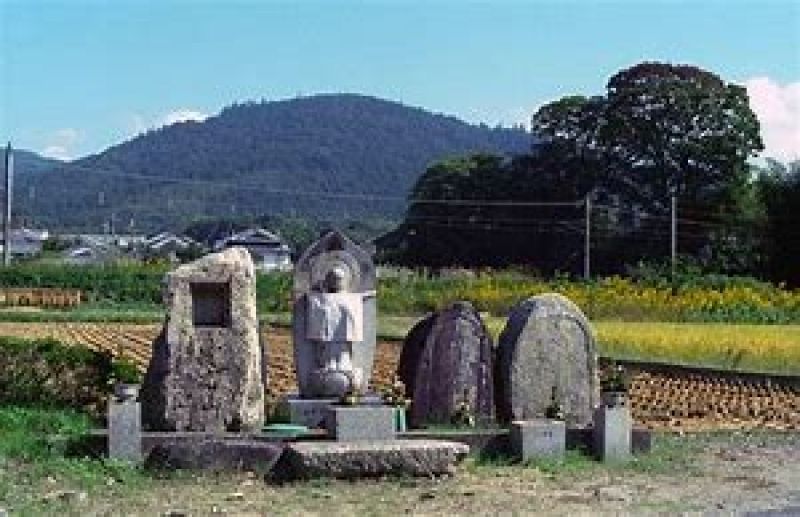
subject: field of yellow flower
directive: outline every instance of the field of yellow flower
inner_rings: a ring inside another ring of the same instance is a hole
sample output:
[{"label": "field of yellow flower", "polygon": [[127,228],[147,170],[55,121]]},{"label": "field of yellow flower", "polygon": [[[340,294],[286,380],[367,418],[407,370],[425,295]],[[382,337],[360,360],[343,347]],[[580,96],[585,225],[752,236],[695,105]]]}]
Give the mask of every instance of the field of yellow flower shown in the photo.
[{"label": "field of yellow flower", "polygon": [[[610,358],[711,367],[722,369],[800,375],[800,325],[770,325],[703,323],[636,322],[603,320],[592,321],[595,330],[599,355]],[[402,340],[419,318],[408,316],[390,316],[382,315],[379,322],[381,337]],[[484,321],[496,342],[506,322],[506,318],[483,313]]]},{"label": "field of yellow flower", "polygon": [[623,359],[634,359],[657,362],[718,367],[724,369],[800,374],[800,325],[751,325],[729,324],[597,321],[595,325],[600,352],[604,356]]},{"label": "field of yellow flower", "polygon": [[430,279],[417,275],[400,278],[381,278],[379,301],[382,312],[394,314],[410,314],[439,309],[453,300],[470,300],[479,310],[502,316],[516,303],[530,296],[547,292],[558,292],[573,300],[591,319],[613,319],[629,321],[714,322],[757,323],[800,323],[800,290],[789,290],[758,281],[742,281],[719,286],[699,285],[681,285],[675,287],[649,284],[620,277],[609,277],[590,282],[581,282],[559,279],[546,281],[515,272],[494,272],[462,277]]}]

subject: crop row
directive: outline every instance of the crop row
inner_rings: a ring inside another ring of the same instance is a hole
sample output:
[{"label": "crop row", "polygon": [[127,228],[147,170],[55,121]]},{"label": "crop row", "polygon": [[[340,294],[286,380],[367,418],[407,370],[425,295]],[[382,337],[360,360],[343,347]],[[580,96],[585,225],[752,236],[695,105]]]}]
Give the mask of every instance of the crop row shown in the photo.
[{"label": "crop row", "polygon": [[[633,414],[637,421],[652,428],[704,429],[763,427],[800,429],[800,389],[796,386],[787,386],[768,382],[737,382],[734,374],[727,377],[686,374],[679,367],[674,372],[648,371],[646,366],[638,369],[633,377],[631,397]],[[156,325],[58,323],[26,324],[1,322],[0,335],[31,338],[52,338],[67,344],[84,344],[94,349],[108,351],[116,356],[127,358],[144,371],[149,360],[152,342],[161,328]],[[274,400],[294,389],[295,383],[290,337],[285,330],[266,328],[261,336],[267,345],[265,355],[268,365],[268,396]],[[400,351],[399,343],[382,341],[378,343],[373,383],[380,390],[392,381]]]}]

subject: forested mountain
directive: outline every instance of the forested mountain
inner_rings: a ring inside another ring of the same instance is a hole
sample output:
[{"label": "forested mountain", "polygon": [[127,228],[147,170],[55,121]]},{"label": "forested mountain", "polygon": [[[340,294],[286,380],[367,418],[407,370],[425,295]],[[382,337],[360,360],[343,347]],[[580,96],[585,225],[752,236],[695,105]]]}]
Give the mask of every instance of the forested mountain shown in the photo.
[{"label": "forested mountain", "polygon": [[30,195],[18,196],[18,212],[50,228],[95,229],[113,217],[118,231],[180,225],[201,217],[240,217],[244,215],[278,215],[348,219],[400,216],[405,206],[403,199],[427,166],[439,159],[480,151],[507,154],[523,153],[531,147],[531,136],[523,130],[472,125],[458,119],[375,98],[349,94],[329,94],[282,101],[235,104],[202,122],[185,122],[150,131],[100,153],[46,171],[39,169],[19,176],[19,191]]},{"label": "forested mountain", "polygon": [[[61,161],[53,158],[45,157],[33,152],[24,150],[19,150],[15,149],[13,152],[14,162],[14,170],[19,174],[35,173],[52,169],[65,163]],[[5,151],[3,149],[3,157]]]}]

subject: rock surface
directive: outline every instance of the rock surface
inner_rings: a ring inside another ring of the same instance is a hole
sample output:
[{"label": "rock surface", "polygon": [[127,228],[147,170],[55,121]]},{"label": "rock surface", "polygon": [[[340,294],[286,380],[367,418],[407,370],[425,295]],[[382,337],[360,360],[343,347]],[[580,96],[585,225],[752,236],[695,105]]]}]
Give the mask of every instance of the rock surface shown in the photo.
[{"label": "rock surface", "polygon": [[591,325],[578,307],[568,299],[558,294],[544,294],[529,298],[515,306],[499,339],[495,377],[497,384],[498,416],[502,421],[521,420],[544,417],[546,408],[552,404],[554,387],[557,400],[561,405],[567,423],[573,425],[589,425],[592,420],[592,413],[598,394],[596,345]]},{"label": "rock surface", "polygon": [[[492,371],[492,342],[486,326],[473,306],[467,302],[456,302],[436,315],[431,322],[424,321],[409,334],[403,352],[405,359],[398,373],[407,386],[412,402],[410,410],[410,423],[415,426],[433,423],[450,423],[461,405],[465,402],[476,421],[485,422],[493,420],[494,410]],[[420,341],[424,342],[419,353]]]},{"label": "rock surface", "polygon": [[416,385],[416,374],[419,367],[427,339],[438,315],[434,313],[429,315],[415,324],[408,333],[404,340],[397,367],[397,376],[404,384],[406,392],[405,396],[412,399]]},{"label": "rock surface", "polygon": [[231,248],[221,252],[208,255],[194,262],[182,266],[166,275],[164,296],[167,314],[163,330],[153,345],[153,352],[141,393],[143,421],[146,428],[152,430],[201,431],[234,431],[259,429],[263,422],[265,371],[262,366],[262,352],[256,308],[256,277],[252,259],[245,248]]},{"label": "rock surface", "polygon": [[347,479],[393,475],[428,476],[454,473],[455,465],[469,453],[469,446],[459,443],[431,440],[381,440],[376,441],[342,442],[316,441],[296,442],[288,445],[272,472],[275,480],[282,481],[328,477]]},{"label": "rock surface", "polygon": [[145,461],[147,468],[170,469],[200,469],[220,471],[249,471],[268,472],[281,456],[284,445],[279,442],[271,442],[253,439],[242,439],[238,440],[213,437],[184,439],[165,440],[151,449]]}]

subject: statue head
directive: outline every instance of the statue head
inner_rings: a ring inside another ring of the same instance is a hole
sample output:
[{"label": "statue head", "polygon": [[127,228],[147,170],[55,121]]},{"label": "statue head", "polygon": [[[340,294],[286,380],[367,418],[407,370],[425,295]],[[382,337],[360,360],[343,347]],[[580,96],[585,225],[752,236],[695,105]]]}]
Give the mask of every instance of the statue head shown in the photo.
[{"label": "statue head", "polygon": [[324,288],[326,292],[334,293],[346,291],[349,287],[349,275],[345,268],[338,266],[334,266],[326,275],[324,281]]}]

